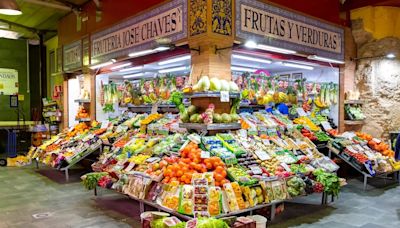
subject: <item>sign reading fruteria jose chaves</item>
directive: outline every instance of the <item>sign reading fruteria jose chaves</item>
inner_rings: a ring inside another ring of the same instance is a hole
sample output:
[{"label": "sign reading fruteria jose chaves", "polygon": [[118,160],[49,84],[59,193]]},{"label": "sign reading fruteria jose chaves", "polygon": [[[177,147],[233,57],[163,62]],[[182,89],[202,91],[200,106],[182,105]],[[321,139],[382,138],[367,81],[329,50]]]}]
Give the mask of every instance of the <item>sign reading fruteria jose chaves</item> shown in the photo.
[{"label": "sign reading fruteria jose chaves", "polygon": [[310,54],[315,54],[320,56],[342,60],[344,59],[344,29],[298,14],[261,2],[253,0],[236,0],[236,37],[247,40],[251,39],[259,43],[293,50]]},{"label": "sign reading fruteria jose chaves", "polygon": [[134,51],[138,51],[154,47],[154,40],[161,38],[168,38],[173,42],[187,37],[186,19],[187,11],[187,0],[173,0],[157,8],[145,13],[105,30],[91,36],[91,64],[107,61],[114,58],[126,55]]},{"label": "sign reading fruteria jose chaves", "polygon": [[70,44],[63,46],[63,71],[68,72],[74,70],[76,70],[82,67],[82,46],[81,39]]}]

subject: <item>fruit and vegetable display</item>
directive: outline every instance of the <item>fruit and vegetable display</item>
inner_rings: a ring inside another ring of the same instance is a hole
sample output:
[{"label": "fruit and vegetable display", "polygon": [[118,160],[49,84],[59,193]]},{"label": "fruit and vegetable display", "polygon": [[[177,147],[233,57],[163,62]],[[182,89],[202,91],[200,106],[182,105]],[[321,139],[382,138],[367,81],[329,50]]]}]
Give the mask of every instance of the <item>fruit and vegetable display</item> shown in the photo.
[{"label": "fruit and vegetable display", "polygon": [[[169,114],[137,114],[123,115],[109,121],[106,128],[101,128],[99,123],[83,127],[82,123],[74,128],[86,130],[77,131],[66,140],[67,131],[43,147],[44,151],[41,155],[45,158],[54,156],[54,161],[59,160],[53,155],[58,151],[66,157],[71,148],[78,149],[80,143],[87,144],[94,149],[90,144],[103,142],[103,152],[92,166],[95,171],[83,177],[85,187],[93,190],[96,180],[98,187],[109,188],[141,200],[148,200],[159,205],[189,216],[214,216],[273,202],[285,200],[298,196],[324,191],[336,192],[336,187],[332,191],[331,181],[316,180],[313,171],[321,169],[328,173],[337,171],[320,159],[331,160],[318,152],[315,145],[296,128],[293,128],[293,122],[283,115],[260,112],[253,115],[243,115],[245,119],[256,126],[256,131],[251,135],[251,128],[205,136],[195,133],[189,133],[179,127],[181,116]],[[167,134],[162,134],[154,128],[167,128]],[[307,181],[302,179],[308,177]]]},{"label": "fruit and vegetable display", "polygon": [[345,119],[350,120],[364,120],[366,117],[363,113],[360,105],[356,105],[356,106],[348,104],[346,105],[345,106]]},{"label": "fruit and vegetable display", "polygon": [[89,114],[85,107],[81,105],[80,105],[78,109],[78,112],[76,116],[76,120],[78,120],[90,118]]}]

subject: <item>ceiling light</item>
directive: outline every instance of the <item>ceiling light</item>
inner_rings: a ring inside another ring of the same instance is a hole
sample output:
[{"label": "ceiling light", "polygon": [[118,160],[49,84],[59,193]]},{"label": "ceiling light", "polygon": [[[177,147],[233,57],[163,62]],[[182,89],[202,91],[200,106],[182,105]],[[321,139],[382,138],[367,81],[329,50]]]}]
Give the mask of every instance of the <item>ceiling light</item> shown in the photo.
[{"label": "ceiling light", "polygon": [[253,73],[257,71],[257,69],[244,67],[234,66],[232,66],[231,69],[233,71],[247,72],[251,72]]},{"label": "ceiling light", "polygon": [[109,61],[104,63],[94,65],[89,67],[91,69],[97,69],[111,65],[115,63],[116,61],[117,60],[113,59]]},{"label": "ceiling light", "polygon": [[17,0],[1,0],[0,3],[0,14],[9,15],[21,15],[22,13],[22,12],[19,7],[16,1]]},{"label": "ceiling light", "polygon": [[300,69],[313,70],[314,68],[315,67],[303,65],[293,63],[283,62],[281,64],[287,67],[297,68]]},{"label": "ceiling light", "polygon": [[144,73],[135,73],[137,74],[127,75],[123,76],[124,79],[130,79],[138,77],[144,76]]},{"label": "ceiling light", "polygon": [[169,68],[160,70],[157,72],[162,73],[166,73],[175,72],[187,70],[188,67],[187,66],[183,66],[181,67]]},{"label": "ceiling light", "polygon": [[152,49],[148,49],[150,50],[145,50],[131,53],[127,56],[131,57],[137,57],[153,53],[156,52]]},{"label": "ceiling light", "polygon": [[143,66],[138,66],[129,68],[123,69],[122,69],[118,72],[125,72],[134,71],[138,71],[143,69]]},{"label": "ceiling light", "polygon": [[119,69],[132,65],[132,63],[124,63],[126,64],[122,64],[111,68],[111,70],[115,70]]},{"label": "ceiling light", "polygon": [[257,49],[279,53],[286,54],[296,54],[296,51],[291,50],[287,49],[279,48],[267,45],[258,44],[257,47]]},{"label": "ceiling light", "polygon": [[386,58],[392,59],[396,58],[396,55],[392,53],[390,53],[386,55]]},{"label": "ceiling light", "polygon": [[257,48],[257,43],[253,41],[249,40],[251,41],[247,41],[245,44],[245,47],[250,48]]},{"label": "ceiling light", "polygon": [[233,54],[232,57],[237,59],[248,60],[250,61],[263,63],[270,64],[272,63],[272,61],[265,59],[257,58],[246,56]]},{"label": "ceiling light", "polygon": [[17,32],[6,30],[0,29],[0,38],[16,39],[18,39],[20,36],[21,35]]},{"label": "ceiling light", "polygon": [[170,49],[170,47],[168,46],[160,46],[152,50],[160,52],[161,51],[165,51]]},{"label": "ceiling light", "polygon": [[309,58],[307,59],[314,60],[324,62],[333,63],[340,64],[344,64],[344,62],[342,61],[329,58],[322,57],[315,55],[311,55],[307,57]]},{"label": "ceiling light", "polygon": [[191,56],[189,55],[185,55],[187,56],[183,56],[171,59],[164,61],[159,62],[158,65],[164,65],[168,64],[182,61],[191,59]]},{"label": "ceiling light", "polygon": [[252,41],[248,41],[245,43],[245,47],[250,48],[254,48],[263,50],[273,52],[284,54],[296,54],[296,51],[291,50],[287,49],[270,46],[269,45],[257,44],[256,42]]}]

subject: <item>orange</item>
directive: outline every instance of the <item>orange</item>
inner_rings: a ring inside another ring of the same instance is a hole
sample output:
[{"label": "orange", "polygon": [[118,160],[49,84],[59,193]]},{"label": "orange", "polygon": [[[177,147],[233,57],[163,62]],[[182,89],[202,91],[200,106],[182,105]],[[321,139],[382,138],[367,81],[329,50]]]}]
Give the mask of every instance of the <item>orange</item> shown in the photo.
[{"label": "orange", "polygon": [[221,174],[217,173],[214,173],[214,177],[217,183],[218,182],[219,182],[223,180],[224,178]]},{"label": "orange", "polygon": [[207,169],[210,170],[214,167],[213,166],[212,163],[206,161],[205,164]]},{"label": "orange", "polygon": [[181,177],[183,175],[183,171],[182,170],[178,170],[176,173],[177,178],[178,177]]}]

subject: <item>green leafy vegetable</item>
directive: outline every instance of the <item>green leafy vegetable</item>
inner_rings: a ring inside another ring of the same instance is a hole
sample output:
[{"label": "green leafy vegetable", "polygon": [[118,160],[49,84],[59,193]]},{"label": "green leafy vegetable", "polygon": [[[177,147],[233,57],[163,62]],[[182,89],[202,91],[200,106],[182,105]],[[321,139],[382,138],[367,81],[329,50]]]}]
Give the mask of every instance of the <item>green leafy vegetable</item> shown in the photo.
[{"label": "green leafy vegetable", "polygon": [[340,181],[336,174],[325,172],[323,169],[319,168],[320,169],[316,169],[313,173],[316,177],[316,179],[319,183],[320,181],[324,187],[324,191],[335,196],[338,196],[340,189]]}]

